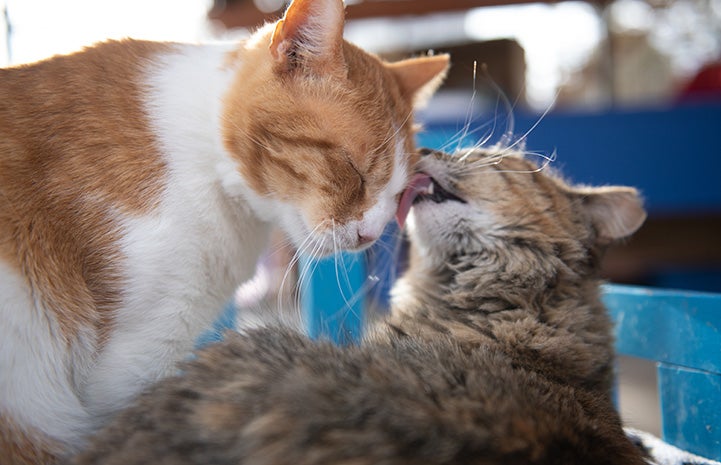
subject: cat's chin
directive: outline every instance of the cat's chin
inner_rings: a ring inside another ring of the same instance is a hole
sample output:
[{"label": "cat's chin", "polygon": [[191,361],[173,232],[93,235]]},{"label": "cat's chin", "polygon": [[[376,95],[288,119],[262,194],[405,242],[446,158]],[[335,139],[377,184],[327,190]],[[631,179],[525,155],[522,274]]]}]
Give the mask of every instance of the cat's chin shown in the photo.
[{"label": "cat's chin", "polygon": [[355,253],[365,250],[372,246],[376,242],[376,238],[372,239],[358,237],[357,234],[352,238],[342,234],[340,238],[336,232],[336,238],[330,238],[326,236],[319,239],[322,243],[317,256],[327,256],[346,251],[348,252]]},{"label": "cat's chin", "polygon": [[[303,252],[303,254],[313,258],[323,258],[335,255],[343,252],[358,253],[368,248],[373,244],[363,244],[353,247],[349,246],[343,247],[337,247],[330,243],[325,243],[325,242],[316,245],[314,249]],[[312,243],[312,240],[308,241]]]},{"label": "cat's chin", "polygon": [[415,202],[408,217],[406,228],[413,245],[430,267],[442,267],[453,261],[453,257],[478,253],[481,251],[477,233],[472,224],[471,218],[475,221],[479,215],[473,213],[467,203],[458,201],[437,202],[431,199],[420,199]]}]

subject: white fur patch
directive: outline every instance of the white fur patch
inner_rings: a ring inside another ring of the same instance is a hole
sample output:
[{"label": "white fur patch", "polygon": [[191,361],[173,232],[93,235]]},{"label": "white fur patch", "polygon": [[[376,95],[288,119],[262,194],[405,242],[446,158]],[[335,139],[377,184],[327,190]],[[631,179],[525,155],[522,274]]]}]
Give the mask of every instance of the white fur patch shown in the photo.
[{"label": "white fur patch", "polygon": [[[27,426],[67,444],[74,444],[90,431],[89,417],[85,411],[71,383],[74,363],[79,362],[67,350],[52,312],[33,301],[24,279],[14,270],[0,261],[0,351],[0,414],[9,416],[18,425]],[[73,348],[79,349],[77,342]],[[86,353],[89,348],[83,347]]]}]

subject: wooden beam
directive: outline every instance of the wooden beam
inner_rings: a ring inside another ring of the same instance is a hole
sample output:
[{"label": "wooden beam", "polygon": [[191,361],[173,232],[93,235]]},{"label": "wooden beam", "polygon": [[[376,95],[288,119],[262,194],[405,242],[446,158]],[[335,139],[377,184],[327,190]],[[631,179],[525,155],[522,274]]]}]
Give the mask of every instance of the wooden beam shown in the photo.
[{"label": "wooden beam", "polygon": [[[346,19],[356,19],[417,16],[443,12],[461,11],[479,7],[532,3],[538,3],[533,0],[393,0],[368,0],[346,6]],[[234,1],[226,1],[223,6],[214,6],[208,14],[209,18],[220,22],[227,28],[236,28],[240,27],[251,28],[256,27],[267,21],[272,21],[281,16],[283,9],[270,13],[264,13],[257,9],[252,0],[238,0]],[[541,0],[547,3],[558,3],[555,1]],[[598,0],[593,3],[602,3],[607,0]]]},{"label": "wooden beam", "polygon": [[219,23],[227,29],[240,28],[255,28],[267,21],[271,21],[280,17],[281,12],[271,13],[264,13],[257,9],[253,1],[249,0],[228,2],[219,2],[216,0],[207,17],[212,21]]},{"label": "wooden beam", "polygon": [[367,0],[360,3],[348,5],[346,9],[348,19],[358,19],[376,17],[395,17],[424,15],[443,12],[462,11],[478,7],[530,3],[535,0],[417,0]]}]

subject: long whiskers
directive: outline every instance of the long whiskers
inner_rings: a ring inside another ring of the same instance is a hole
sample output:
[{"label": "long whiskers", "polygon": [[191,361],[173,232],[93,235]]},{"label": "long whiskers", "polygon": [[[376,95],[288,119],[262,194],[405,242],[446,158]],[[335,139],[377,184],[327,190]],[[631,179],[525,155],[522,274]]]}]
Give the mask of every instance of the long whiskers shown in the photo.
[{"label": "long whiskers", "polygon": [[[306,254],[309,250],[311,255],[319,250],[322,245],[320,242],[314,239],[315,232],[323,226],[325,222],[321,222],[312,230],[311,230],[301,244],[297,248],[287,266],[278,289],[278,294],[277,303],[278,309],[282,309],[284,304],[282,299],[285,294],[284,289],[287,281],[292,271],[296,267],[302,256]],[[303,278],[304,273],[302,271],[298,273],[298,279],[295,288],[297,292],[299,284]],[[296,294],[296,300],[299,298]]]},{"label": "long whiskers", "polygon": [[[484,76],[496,90],[498,96],[496,100],[496,104],[494,108],[494,117],[488,122],[480,126],[478,129],[491,125],[490,130],[475,143],[473,147],[481,147],[486,145],[496,133],[496,127],[499,116],[498,108],[501,98],[506,105],[506,111],[511,117],[505,133],[502,139],[503,140],[508,132],[513,130],[512,107],[505,94],[490,76],[487,70],[487,66],[483,63],[482,67]],[[477,93],[476,82],[477,84],[477,61],[474,61],[473,72],[473,89],[471,99],[472,102]],[[463,138],[458,141],[459,145],[456,147],[456,151],[460,150],[463,142],[468,135],[468,130],[463,134]],[[470,126],[471,120],[466,118],[466,127]],[[465,158],[461,156],[461,161]],[[475,132],[475,130],[470,133]]]},{"label": "long whiskers", "polygon": [[[304,261],[302,268],[299,270],[298,279],[294,290],[295,294],[295,308],[299,310],[302,308],[302,289],[307,288],[309,278],[314,274],[319,262],[313,259],[309,259]],[[310,252],[309,257],[315,257],[323,246],[322,241],[314,241],[314,246]],[[306,322],[304,320],[304,325],[307,326]],[[302,311],[300,315],[304,315]]]},{"label": "long whiskers", "polygon": [[339,258],[343,265],[342,270],[343,268],[346,287],[349,289],[352,287],[347,273],[347,269],[344,262],[342,251],[338,245],[336,233],[336,228],[334,219],[331,220],[334,255],[334,263],[336,282],[340,293],[346,307],[351,308],[351,305],[346,297],[341,284],[338,264]]},{"label": "long whiskers", "polygon": [[470,98],[468,104],[466,111],[463,128],[459,135],[456,150],[460,149],[461,145],[468,135],[468,131],[472,122],[473,108],[477,93],[476,85],[477,71],[477,61],[474,60],[473,65],[472,93]]},{"label": "long whiskers", "polygon": [[[515,119],[513,115],[520,94],[513,103],[508,98],[506,94],[490,76],[486,66],[482,64],[482,72],[486,79],[497,95],[496,105],[493,118],[488,122],[469,131],[471,120],[467,111],[465,120],[464,129],[453,137],[442,149],[446,151],[451,144],[455,143],[459,145],[454,152],[461,162],[465,161],[471,156],[482,152],[482,156],[468,163],[459,163],[456,171],[460,172],[491,167],[499,164],[509,155],[529,157],[535,157],[542,160],[537,169],[531,170],[526,170],[522,172],[535,172],[543,170],[557,158],[555,150],[551,155],[528,151],[525,148],[527,138],[543,120],[554,106],[556,98],[550,103],[530,128],[520,135],[515,136]],[[499,112],[499,104],[504,107],[507,121],[505,130],[499,141],[492,145],[488,146],[496,131],[496,124],[500,117]],[[468,135],[488,127],[492,123],[492,128],[470,148],[459,148],[463,141]],[[477,65],[474,61],[473,78],[473,92],[471,98],[471,103],[476,98],[477,92],[476,84],[478,76]],[[517,172],[513,170],[493,170],[497,172]]]},{"label": "long whiskers", "polygon": [[526,139],[535,129],[543,120],[553,107],[556,99],[554,96],[553,102],[551,102],[544,111],[537,119],[535,123],[523,134],[517,138],[515,142],[507,146],[506,149],[512,149],[520,143],[525,143]]}]

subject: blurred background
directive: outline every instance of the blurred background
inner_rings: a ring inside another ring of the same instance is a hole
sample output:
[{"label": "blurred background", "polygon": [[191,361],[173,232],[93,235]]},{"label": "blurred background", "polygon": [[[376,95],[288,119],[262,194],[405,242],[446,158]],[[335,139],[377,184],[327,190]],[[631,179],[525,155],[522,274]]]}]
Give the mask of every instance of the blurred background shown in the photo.
[{"label": "blurred background", "polygon": [[[550,107],[597,108],[657,104],[701,93],[719,93],[717,76],[712,76],[721,56],[721,0],[619,0],[534,2],[519,0],[347,0],[347,38],[361,46],[390,58],[434,49],[452,52],[455,64],[445,90],[468,91],[473,81],[473,62],[486,63],[489,74],[508,98],[520,107],[542,112]],[[122,2],[82,0],[1,0],[0,7],[3,12],[0,64],[18,64],[72,51],[93,42],[109,38],[133,37],[161,40],[193,41],[243,36],[264,22],[276,19],[288,3],[283,0],[127,0]]]},{"label": "blurred background", "polygon": [[[594,184],[624,184],[639,187],[646,200],[650,219],[633,239],[611,251],[604,265],[605,276],[616,282],[721,292],[721,13],[721,0],[606,0],[534,2],[522,0],[347,0],[347,39],[390,60],[430,51],[451,53],[453,65],[446,84],[420,116],[426,127],[420,144],[449,148],[471,145],[482,139],[489,142],[525,140],[526,149],[557,157],[555,164],[573,181]],[[282,0],[0,0],[0,65],[16,65],[75,50],[99,40],[126,37],[179,41],[231,40],[247,36],[256,26],[279,17],[287,3]],[[635,360],[622,360],[621,402],[626,419],[638,427],[658,433],[654,366]],[[268,269],[284,272],[287,258],[275,254],[259,285],[268,287]],[[250,301],[266,294],[250,292]]]}]

